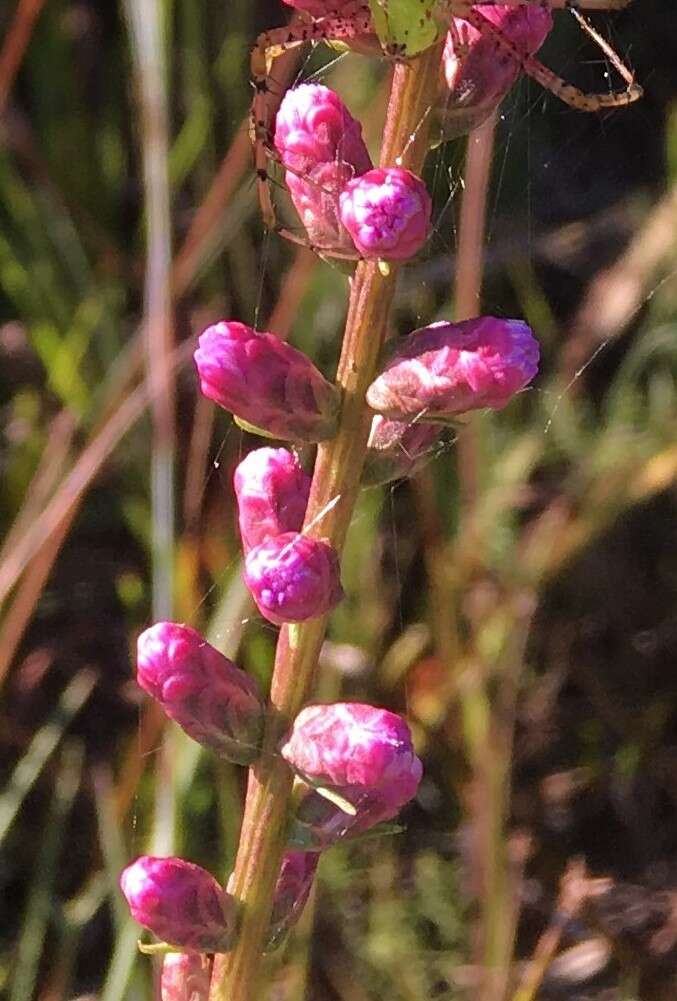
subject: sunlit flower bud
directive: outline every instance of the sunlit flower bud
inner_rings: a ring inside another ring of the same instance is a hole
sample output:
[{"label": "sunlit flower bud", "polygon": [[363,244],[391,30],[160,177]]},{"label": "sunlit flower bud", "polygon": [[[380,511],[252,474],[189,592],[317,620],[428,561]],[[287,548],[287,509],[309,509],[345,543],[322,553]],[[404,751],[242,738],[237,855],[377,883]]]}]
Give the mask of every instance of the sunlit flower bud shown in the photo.
[{"label": "sunlit flower bud", "polygon": [[320,853],[292,851],[287,851],[283,857],[280,873],[276,885],[272,913],[270,921],[266,951],[271,951],[277,947],[286,934],[297,922],[300,918],[310,893],[320,858]]},{"label": "sunlit flower bud", "polygon": [[399,420],[419,416],[425,419],[440,419],[480,408],[501,409],[534,378],[538,370],[539,346],[527,324],[519,320],[480,317],[457,323],[437,322],[413,332],[399,343],[381,375],[372,383],[367,393],[367,402],[372,409],[392,419]]},{"label": "sunlit flower bud", "polygon": [[222,321],[206,329],[199,339],[199,346],[194,355],[203,394],[238,417],[282,439],[316,442],[331,437],[334,432],[339,399],[337,390],[321,374],[307,356],[269,333],[258,333],[246,325],[235,321]]},{"label": "sunlit flower bud", "polygon": [[148,929],[163,941],[175,946],[200,952],[222,952],[230,950],[235,925],[236,907],[234,898],[225,892],[213,876],[201,867],[179,858],[142,856],[122,871],[119,885],[128,902],[133,919]]},{"label": "sunlit flower bud", "polygon": [[348,832],[352,835],[366,830],[383,821],[393,818],[416,793],[422,773],[422,766],[413,749],[409,727],[402,718],[386,710],[360,703],[337,703],[307,707],[298,715],[280,753],[297,773],[312,786],[320,786],[334,791],[354,809],[352,815],[329,802],[323,806],[323,817],[318,817],[319,837],[324,830],[326,844]]},{"label": "sunlit flower bud", "polygon": [[138,640],[137,679],[140,686],[160,703],[165,713],[193,739],[230,761],[248,765],[257,758],[264,718],[264,705],[257,683],[212,646],[195,630],[188,626],[161,621],[145,631]]},{"label": "sunlit flower bud", "polygon": [[161,1001],[208,1001],[211,968],[211,964],[208,958],[200,953],[192,952],[188,953],[167,953],[163,959],[160,984]]},{"label": "sunlit flower bud", "polygon": [[283,99],[276,117],[274,144],[284,166],[291,172],[303,177],[321,163],[339,163],[352,167],[352,177],[364,173],[372,167],[371,159],[363,140],[361,125],[350,113],[339,96],[329,88],[318,84],[302,84],[287,91]]},{"label": "sunlit flower bud", "polygon": [[372,163],[362,137],[360,123],[352,117],[338,95],[327,87],[316,84],[303,84],[287,91],[277,114],[274,144],[287,171],[285,179],[293,203],[313,245],[319,249],[354,252],[355,248],[339,217],[339,194],[348,182],[371,168]]},{"label": "sunlit flower bud", "polygon": [[346,163],[332,162],[319,164],[302,177],[287,171],[286,178],[287,186],[292,202],[307,233],[310,244],[316,249],[344,253],[348,255],[356,256],[356,250],[350,235],[340,221],[339,200],[340,194],[346,185],[355,175],[353,168]]},{"label": "sunlit flower bud", "polygon": [[397,167],[373,169],[347,184],[340,196],[340,217],[361,256],[369,259],[406,260],[418,252],[428,238],[431,227],[432,204],[424,182],[410,171]]},{"label": "sunlit flower bud", "polygon": [[368,444],[368,448],[362,482],[366,486],[382,485],[397,479],[412,476],[431,453],[442,432],[439,426],[421,421],[411,420],[406,422],[391,420],[377,414],[372,421]]},{"label": "sunlit flower bud", "polygon": [[338,558],[335,550],[326,542],[296,533],[290,532],[267,540],[250,551],[245,560],[245,581],[262,615],[271,622],[278,625],[312,619],[332,610],[343,599]]},{"label": "sunlit flower bud", "polygon": [[245,552],[271,537],[291,531],[300,531],[303,524],[310,487],[310,477],[303,469],[297,457],[288,449],[260,448],[249,453],[237,466],[234,475],[234,487],[238,503],[239,525]]},{"label": "sunlit flower bud", "polygon": [[[492,112],[505,96],[520,73],[520,64],[500,47],[491,35],[483,35],[466,21],[457,17],[453,20],[462,49],[458,51],[451,32],[447,34],[442,63],[448,89],[442,96],[439,110],[443,135],[448,139],[465,133],[479,126]],[[531,4],[523,6],[476,5],[473,9],[482,15],[500,30],[502,35],[524,55],[532,55],[540,48],[553,25],[552,14],[545,4]]]}]

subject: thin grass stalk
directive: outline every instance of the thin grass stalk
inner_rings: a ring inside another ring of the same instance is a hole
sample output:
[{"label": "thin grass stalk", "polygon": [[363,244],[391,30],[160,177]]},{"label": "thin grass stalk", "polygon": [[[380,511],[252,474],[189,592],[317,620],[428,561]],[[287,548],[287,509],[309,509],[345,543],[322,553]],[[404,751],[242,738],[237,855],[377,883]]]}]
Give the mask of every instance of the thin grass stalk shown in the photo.
[{"label": "thin grass stalk", "polygon": [[57,775],[52,800],[46,820],[43,838],[36,858],[34,871],[29,890],[22,930],[17,946],[15,970],[8,1001],[25,1001],[33,996],[39,973],[41,954],[51,921],[54,904],[53,895],[59,872],[58,868],[68,817],[80,784],[83,761],[83,750],[80,744],[71,743],[64,748]]},{"label": "thin grass stalk", "polygon": [[[216,958],[210,995],[211,1001],[259,1001],[258,976],[275,884],[285,844],[287,811],[291,789],[291,772],[276,752],[283,733],[312,692],[317,662],[326,629],[327,615],[292,627],[283,627],[279,636],[271,689],[271,706],[260,760],[250,769],[246,806],[236,866],[229,889],[243,902],[243,918],[238,942],[230,954]],[[359,262],[353,279],[343,342],[336,380],[344,395],[336,438],[318,448],[304,531],[313,536],[326,538],[340,553],[352,516],[365,456],[370,419],[365,402],[365,392],[374,377],[396,287],[397,267],[384,275],[376,263]],[[397,162],[419,173],[428,148],[428,118],[437,89],[441,49],[437,46],[415,61],[395,68],[381,157],[382,166]]]}]

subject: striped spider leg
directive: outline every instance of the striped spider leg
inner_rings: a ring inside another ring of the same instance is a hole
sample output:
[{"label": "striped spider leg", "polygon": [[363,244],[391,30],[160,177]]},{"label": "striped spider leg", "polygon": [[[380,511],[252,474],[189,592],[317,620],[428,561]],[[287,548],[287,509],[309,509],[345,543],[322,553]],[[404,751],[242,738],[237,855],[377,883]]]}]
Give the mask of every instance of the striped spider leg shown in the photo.
[{"label": "striped spider leg", "polygon": [[[633,75],[607,41],[590,25],[577,8],[588,10],[616,10],[626,6],[628,0],[548,0],[547,6],[552,9],[569,9],[573,13],[582,29],[594,40],[627,85],[624,90],[601,93],[586,93],[564,80],[534,57],[524,53],[516,46],[468,0],[444,0],[447,14],[464,19],[483,35],[493,38],[497,46],[518,63],[526,74],[537,80],[543,88],[553,93],[562,101],[577,110],[592,112],[629,105],[642,96],[643,90],[636,82]],[[541,0],[489,0],[489,4],[516,7],[542,4]]]}]

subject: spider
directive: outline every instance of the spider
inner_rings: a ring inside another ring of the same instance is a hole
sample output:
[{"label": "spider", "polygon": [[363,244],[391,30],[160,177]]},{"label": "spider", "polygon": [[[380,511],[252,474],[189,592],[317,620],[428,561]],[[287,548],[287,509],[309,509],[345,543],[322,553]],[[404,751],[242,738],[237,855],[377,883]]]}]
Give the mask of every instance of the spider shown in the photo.
[{"label": "spider", "polygon": [[[626,6],[629,0],[483,0],[484,4],[518,7],[547,5],[551,9],[569,9],[589,36],[593,39],[625,82],[626,89],[601,93],[585,93],[562,79],[532,56],[521,51],[486,17],[472,0],[419,0],[421,13],[418,20],[403,20],[400,12],[400,25],[388,31],[388,4],[413,7],[413,0],[344,0],[342,7],[325,16],[314,18],[303,12],[299,23],[263,32],[258,38],[251,57],[251,68],[254,90],[251,132],[254,145],[258,195],[264,225],[293,242],[308,245],[305,240],[278,226],[269,186],[268,160],[278,158],[273,146],[267,103],[272,67],[275,59],[288,49],[305,43],[338,42],[373,51],[380,44],[386,57],[403,62],[435,42],[441,34],[438,24],[449,30],[459,57],[463,58],[463,48],[454,18],[462,18],[482,35],[493,39],[497,50],[515,61],[523,71],[568,105],[578,110],[591,112],[628,105],[642,96],[642,90],[632,74],[606,40],[599,35],[579,11],[618,10]],[[332,254],[323,249],[323,256],[352,257],[345,254]],[[312,8],[314,1],[303,0],[303,7]]]}]

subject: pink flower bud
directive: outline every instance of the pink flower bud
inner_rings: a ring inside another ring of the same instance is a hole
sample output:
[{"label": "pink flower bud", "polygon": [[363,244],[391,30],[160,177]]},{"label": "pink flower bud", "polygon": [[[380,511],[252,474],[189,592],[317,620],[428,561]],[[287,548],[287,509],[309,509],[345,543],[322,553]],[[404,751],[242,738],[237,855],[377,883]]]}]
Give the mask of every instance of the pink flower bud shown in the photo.
[{"label": "pink flower bud", "polygon": [[214,751],[227,760],[247,765],[257,758],[264,718],[264,705],[257,683],[212,646],[195,630],[188,626],[161,621],[145,631],[138,640],[137,679],[140,686],[160,703],[165,713],[193,739]]},{"label": "pink flower bud", "polygon": [[286,92],[277,115],[274,143],[283,163],[287,168],[286,183],[294,205],[313,245],[320,249],[354,252],[354,244],[339,219],[339,194],[348,182],[371,168],[372,163],[362,137],[360,123],[352,117],[338,95],[327,87],[314,84],[303,84]]},{"label": "pink flower bud", "polygon": [[[520,64],[498,47],[495,38],[482,34],[462,18],[453,18],[464,51],[458,54],[451,32],[447,36],[443,56],[443,67],[448,89],[443,96],[440,110],[443,135],[448,139],[461,135],[480,125],[500,103],[520,73]],[[473,9],[480,13],[500,30],[504,37],[513,43],[519,51],[531,56],[540,48],[553,25],[552,14],[546,5],[531,4],[526,6],[476,5]]]},{"label": "pink flower bud", "polygon": [[352,176],[363,174],[373,166],[362,136],[361,124],[353,118],[338,94],[323,85],[315,84],[302,84],[287,91],[277,113],[274,142],[283,164],[291,173],[302,177],[322,163],[342,163],[352,168]]},{"label": "pink flower bud", "polygon": [[197,953],[167,953],[163,959],[160,986],[161,1001],[208,1001],[211,967],[209,959],[204,955]]},{"label": "pink flower bud", "polygon": [[303,621],[320,616],[334,608],[343,597],[337,553],[327,542],[292,532],[288,532],[267,540],[250,551],[245,560],[245,581],[262,615],[276,625]]},{"label": "pink flower bud", "polygon": [[201,867],[179,858],[142,856],[122,871],[119,885],[128,902],[133,919],[154,933],[157,937],[171,945],[200,952],[225,952],[231,947],[236,915],[235,899],[225,892],[213,876]]},{"label": "pink flower bud", "polygon": [[367,486],[382,485],[396,479],[412,476],[431,452],[441,433],[440,428],[431,423],[413,420],[407,422],[395,421],[377,415],[373,418],[370,433],[365,468],[362,479],[363,484]]},{"label": "pink flower bud", "polygon": [[430,234],[432,205],[424,182],[410,171],[398,167],[373,169],[348,183],[340,195],[340,218],[360,254],[367,259],[405,260],[418,253]]},{"label": "pink flower bud", "polygon": [[194,355],[203,394],[241,419],[265,430],[272,436],[292,440],[316,442],[331,437],[335,430],[335,421],[339,400],[338,392],[321,374],[307,356],[269,333],[258,333],[244,324],[233,321],[222,321],[206,329],[199,339],[199,346]]},{"label": "pink flower bud", "polygon": [[[281,749],[281,755],[308,784],[330,788],[352,805],[355,811],[354,817],[330,803],[323,806],[324,814],[318,826],[318,836],[326,843],[348,832],[353,835],[391,818],[415,795],[422,773],[422,764],[414,753],[409,727],[402,718],[386,710],[357,702],[307,706],[295,720],[292,730]],[[315,795],[311,810],[320,806]]]},{"label": "pink flower bud", "polygon": [[276,885],[266,951],[271,951],[277,947],[285,935],[299,920],[309,896],[321,854],[312,852],[287,851],[283,857],[280,873]]},{"label": "pink flower bud", "polygon": [[426,419],[440,419],[480,408],[501,409],[534,378],[538,370],[539,347],[528,326],[523,321],[484,317],[480,317],[457,323],[438,322],[415,331],[398,344],[383,372],[371,385],[367,393],[367,401],[372,409],[398,421],[418,415]]},{"label": "pink flower bud", "polygon": [[296,456],[286,449],[260,448],[249,453],[238,465],[234,475],[234,486],[238,505],[240,530],[244,549],[248,550],[272,537],[291,531],[300,531],[303,524],[310,487],[310,478],[301,466]]},{"label": "pink flower bud", "polygon": [[347,183],[355,176],[353,168],[345,163],[331,162],[319,164],[302,177],[290,172],[286,174],[287,187],[293,204],[306,231],[311,245],[317,249],[344,253],[355,257],[356,251],[351,236],[340,221],[339,200],[341,192]]}]

